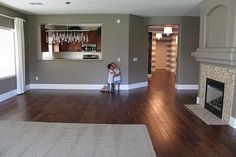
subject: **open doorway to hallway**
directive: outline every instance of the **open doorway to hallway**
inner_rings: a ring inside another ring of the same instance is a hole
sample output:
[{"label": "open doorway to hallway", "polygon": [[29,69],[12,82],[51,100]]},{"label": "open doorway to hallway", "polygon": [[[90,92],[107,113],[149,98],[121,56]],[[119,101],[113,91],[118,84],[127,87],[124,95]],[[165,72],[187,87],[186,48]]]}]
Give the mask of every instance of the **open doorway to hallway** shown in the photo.
[{"label": "open doorway to hallway", "polygon": [[179,26],[177,25],[170,24],[166,24],[162,25],[148,26],[149,32],[149,64],[148,75],[150,78],[152,73],[158,70],[162,70],[170,72],[174,74],[176,73],[177,65],[178,48],[179,30]]}]

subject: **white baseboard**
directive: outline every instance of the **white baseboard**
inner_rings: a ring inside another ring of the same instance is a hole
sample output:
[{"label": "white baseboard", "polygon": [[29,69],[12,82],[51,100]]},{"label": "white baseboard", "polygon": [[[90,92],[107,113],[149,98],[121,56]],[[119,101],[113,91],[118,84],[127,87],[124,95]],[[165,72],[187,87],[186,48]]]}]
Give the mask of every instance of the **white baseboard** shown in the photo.
[{"label": "white baseboard", "polygon": [[12,97],[17,95],[16,90],[11,90],[13,91],[10,91],[6,93],[0,95],[0,102],[2,102]]},{"label": "white baseboard", "polygon": [[236,118],[235,118],[231,116],[230,119],[229,124],[232,128],[236,129]]},{"label": "white baseboard", "polygon": [[141,82],[139,83],[129,84],[128,87],[129,85],[129,90],[140,88],[149,86],[148,85],[148,82]]},{"label": "white baseboard", "polygon": [[[0,95],[0,102],[2,102],[12,97],[17,95],[16,89],[13,90]],[[25,87],[25,91],[30,90],[30,85],[26,85]]]},{"label": "white baseboard", "polygon": [[144,87],[148,86],[148,82],[139,82],[141,83],[137,83],[126,85],[121,85],[120,89],[123,90],[130,90]]},{"label": "white baseboard", "polygon": [[73,89],[88,90],[99,90],[105,85],[101,84],[30,84],[30,89]]},{"label": "white baseboard", "polygon": [[199,85],[197,84],[175,84],[175,88],[178,90],[198,90],[199,89]]},{"label": "white baseboard", "polygon": [[[86,90],[99,90],[105,85],[103,84],[30,84],[30,89],[69,89]],[[148,82],[140,82],[142,83],[138,83],[126,85],[120,85],[120,89],[123,90],[129,90],[143,87],[148,86]]]}]

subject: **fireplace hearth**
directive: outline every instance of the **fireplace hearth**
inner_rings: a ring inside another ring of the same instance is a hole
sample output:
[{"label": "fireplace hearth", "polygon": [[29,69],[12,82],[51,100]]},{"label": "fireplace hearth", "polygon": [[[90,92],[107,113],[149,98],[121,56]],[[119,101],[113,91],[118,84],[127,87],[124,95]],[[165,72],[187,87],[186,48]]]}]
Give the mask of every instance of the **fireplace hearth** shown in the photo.
[{"label": "fireplace hearth", "polygon": [[207,78],[206,79],[206,84],[205,101],[205,108],[209,111],[216,115],[217,117],[222,118],[223,103],[224,95],[224,88],[225,84],[221,82]]}]

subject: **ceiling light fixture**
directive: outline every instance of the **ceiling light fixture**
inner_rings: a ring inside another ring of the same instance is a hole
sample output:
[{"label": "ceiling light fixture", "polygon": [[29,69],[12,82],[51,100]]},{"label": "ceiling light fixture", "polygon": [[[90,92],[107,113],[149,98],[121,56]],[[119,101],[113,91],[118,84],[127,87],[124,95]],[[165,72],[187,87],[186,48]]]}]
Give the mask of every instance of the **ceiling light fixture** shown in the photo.
[{"label": "ceiling light fixture", "polygon": [[[88,37],[88,33],[84,33],[89,31],[89,30],[71,29],[69,29],[68,18],[68,14],[66,17],[66,28],[64,29],[56,30],[58,29],[52,30],[46,30],[47,34],[48,32],[48,38],[46,35],[47,40],[46,40],[47,42],[56,44],[59,43],[63,44],[64,42],[71,43],[88,43],[89,41]],[[64,3],[66,4],[68,7],[71,2],[68,1]]]},{"label": "ceiling light fixture", "polygon": [[167,34],[168,37],[172,32],[172,27],[168,26],[167,26],[165,27],[164,28],[164,33]]},{"label": "ceiling light fixture", "polygon": [[156,33],[156,37],[159,41],[162,37],[162,33]]}]

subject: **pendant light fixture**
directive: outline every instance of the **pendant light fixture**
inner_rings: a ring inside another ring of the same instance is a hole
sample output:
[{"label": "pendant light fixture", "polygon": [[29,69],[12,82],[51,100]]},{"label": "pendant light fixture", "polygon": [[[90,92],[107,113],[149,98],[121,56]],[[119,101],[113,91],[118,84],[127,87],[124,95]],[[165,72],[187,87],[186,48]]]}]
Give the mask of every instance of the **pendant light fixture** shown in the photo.
[{"label": "pendant light fixture", "polygon": [[156,33],[156,37],[159,41],[162,37],[162,33]]},{"label": "pendant light fixture", "polygon": [[165,26],[164,29],[164,33],[167,34],[168,37],[171,33],[172,35],[172,27],[168,26]]},{"label": "pendant light fixture", "polygon": [[[46,30],[46,32],[48,32],[47,42],[51,42],[55,44],[58,43],[63,44],[64,42],[71,43],[89,43],[88,34],[84,32],[88,32],[89,30],[71,29],[69,28],[68,19],[68,14],[66,17],[66,29],[62,29],[58,30],[57,29],[51,30]],[[67,1],[66,3],[65,1],[66,6],[70,6],[68,5],[72,2]]]}]

